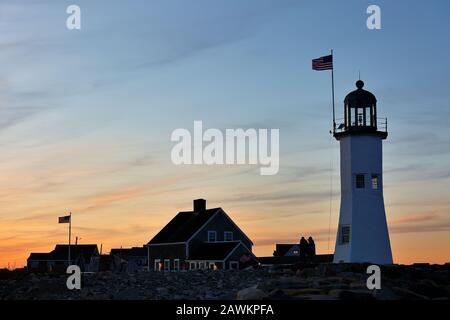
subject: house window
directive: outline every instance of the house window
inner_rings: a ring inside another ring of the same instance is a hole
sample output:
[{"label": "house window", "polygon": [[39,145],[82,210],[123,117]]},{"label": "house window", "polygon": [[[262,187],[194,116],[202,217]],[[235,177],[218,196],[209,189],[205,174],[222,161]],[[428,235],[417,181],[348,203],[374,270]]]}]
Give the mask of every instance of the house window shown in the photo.
[{"label": "house window", "polygon": [[208,242],[216,242],[217,236],[217,235],[216,231],[208,231]]},{"label": "house window", "polygon": [[199,269],[204,269],[205,267],[205,263],[203,262],[199,262]]},{"label": "house window", "polygon": [[214,270],[215,268],[215,263],[213,262],[209,262],[209,269]]},{"label": "house window", "polygon": [[357,174],[356,177],[356,188],[359,189],[364,189],[365,187],[365,175],[363,174]]},{"label": "house window", "polygon": [[346,244],[350,242],[350,226],[348,225],[344,226],[341,226],[341,244]]},{"label": "house window", "polygon": [[156,259],[154,262],[154,271],[161,271],[161,263],[160,259]]},{"label": "house window", "polygon": [[374,190],[378,190],[379,186],[379,182],[378,175],[374,174],[372,174],[371,181],[372,189]]},{"label": "house window", "polygon": [[164,262],[164,271],[170,271],[170,259],[165,259]]},{"label": "house window", "polygon": [[196,262],[190,262],[190,270],[195,270],[196,268]]},{"label": "house window", "polygon": [[225,231],[224,234],[224,241],[233,241],[233,232],[227,231]]},{"label": "house window", "polygon": [[179,271],[180,269],[180,263],[179,259],[175,259],[174,262],[174,269],[175,271]]},{"label": "house window", "polygon": [[232,270],[238,270],[239,268],[239,263],[236,261],[230,261],[229,266],[231,271]]}]

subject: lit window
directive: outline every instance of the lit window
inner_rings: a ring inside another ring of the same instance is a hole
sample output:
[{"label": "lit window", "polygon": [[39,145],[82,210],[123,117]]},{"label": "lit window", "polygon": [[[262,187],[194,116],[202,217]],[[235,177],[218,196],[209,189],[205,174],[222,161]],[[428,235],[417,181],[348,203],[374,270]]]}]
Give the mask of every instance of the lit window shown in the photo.
[{"label": "lit window", "polygon": [[350,242],[350,226],[346,225],[341,227],[341,244],[346,244]]},{"label": "lit window", "polygon": [[365,188],[365,178],[364,174],[357,174],[356,177],[356,188],[361,189]]},{"label": "lit window", "polygon": [[156,259],[154,262],[154,271],[161,271],[161,264],[160,259]]},{"label": "lit window", "polygon": [[224,241],[233,241],[233,232],[225,231],[224,234]]},{"label": "lit window", "polygon": [[379,186],[378,175],[374,174],[373,174],[371,178],[372,189],[374,190],[378,190]]},{"label": "lit window", "polygon": [[217,235],[216,231],[208,231],[208,242],[216,242],[217,236]]}]

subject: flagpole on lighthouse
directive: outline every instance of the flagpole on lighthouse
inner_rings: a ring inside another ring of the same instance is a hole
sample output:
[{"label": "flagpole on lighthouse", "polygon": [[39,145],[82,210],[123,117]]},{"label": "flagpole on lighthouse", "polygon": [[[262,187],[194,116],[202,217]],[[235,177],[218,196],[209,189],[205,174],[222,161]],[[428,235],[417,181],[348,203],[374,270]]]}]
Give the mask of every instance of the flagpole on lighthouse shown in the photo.
[{"label": "flagpole on lighthouse", "polygon": [[335,103],[334,84],[334,60],[333,49],[331,49],[331,54],[333,63],[332,64],[331,74],[332,82],[332,103],[333,121],[333,133],[335,133],[336,128],[335,109]]},{"label": "flagpole on lighthouse", "polygon": [[71,264],[71,214],[72,214],[70,211],[69,218],[69,238],[68,255],[68,262],[70,266]]}]

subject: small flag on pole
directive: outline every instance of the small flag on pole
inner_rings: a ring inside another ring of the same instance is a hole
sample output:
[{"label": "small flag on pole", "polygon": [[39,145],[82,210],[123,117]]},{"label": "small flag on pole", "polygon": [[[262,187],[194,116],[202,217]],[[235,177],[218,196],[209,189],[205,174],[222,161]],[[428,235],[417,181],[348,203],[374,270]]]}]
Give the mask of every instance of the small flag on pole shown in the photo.
[{"label": "small flag on pole", "polygon": [[325,56],[315,59],[312,60],[312,69],[315,70],[319,71],[326,70],[333,70],[333,55],[329,55]]},{"label": "small flag on pole", "polygon": [[66,216],[63,216],[58,218],[58,223],[70,223],[71,217],[70,215]]}]

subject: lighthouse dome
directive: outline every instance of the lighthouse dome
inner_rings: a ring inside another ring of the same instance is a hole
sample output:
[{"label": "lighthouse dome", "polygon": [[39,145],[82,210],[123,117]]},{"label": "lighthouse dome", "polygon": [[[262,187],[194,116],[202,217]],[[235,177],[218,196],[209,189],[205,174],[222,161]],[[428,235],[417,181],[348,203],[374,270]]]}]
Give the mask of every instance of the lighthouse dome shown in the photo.
[{"label": "lighthouse dome", "polygon": [[368,91],[363,89],[364,85],[364,81],[358,80],[356,84],[357,89],[351,92],[345,97],[344,106],[344,123],[339,124],[337,128],[337,133],[335,130],[335,137],[339,138],[340,136],[350,134],[358,134],[376,133],[384,138],[387,136],[386,119],[383,124],[384,128],[383,132],[379,132],[378,128],[377,107],[377,100],[374,94]]},{"label": "lighthouse dome", "polygon": [[356,84],[357,89],[351,92],[346,96],[344,101],[345,105],[346,105],[351,108],[366,107],[370,107],[376,105],[377,100],[375,96],[370,92],[363,89],[364,85],[364,81],[358,80]]}]

